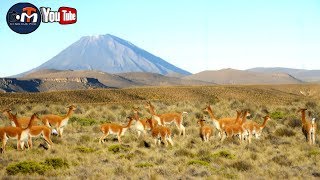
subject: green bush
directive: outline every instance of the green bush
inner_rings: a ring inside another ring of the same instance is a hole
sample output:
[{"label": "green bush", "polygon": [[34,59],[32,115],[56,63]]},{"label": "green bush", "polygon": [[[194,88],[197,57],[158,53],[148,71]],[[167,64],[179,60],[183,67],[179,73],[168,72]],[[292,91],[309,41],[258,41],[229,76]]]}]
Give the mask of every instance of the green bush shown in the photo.
[{"label": "green bush", "polygon": [[153,167],[153,164],[147,162],[145,163],[140,163],[135,165],[135,167],[140,168]]},{"label": "green bush", "polygon": [[80,146],[82,147],[77,147],[76,150],[82,153],[90,153],[95,152],[95,149],[87,147],[84,147]]},{"label": "green bush", "polygon": [[118,157],[120,158],[124,158],[130,160],[134,159],[136,156],[136,154],[134,153],[125,153],[127,154],[122,154]]},{"label": "green bush", "polygon": [[68,164],[67,160],[65,160],[61,158],[46,158],[44,163],[45,165],[53,167],[54,169],[63,168],[69,168],[69,164]]},{"label": "green bush", "polygon": [[186,164],[191,165],[198,165],[205,166],[209,166],[209,163],[205,161],[199,160],[191,160]]},{"label": "green bush", "polygon": [[44,164],[33,161],[21,161],[23,162],[14,163],[10,164],[7,166],[6,171],[8,175],[15,175],[20,173],[25,174],[32,174],[36,173],[42,175],[49,169],[51,168],[49,167]]},{"label": "green bush", "polygon": [[275,111],[270,114],[271,119],[283,119],[285,116],[283,112],[281,111]]},{"label": "green bush", "polygon": [[118,152],[124,151],[125,152],[129,150],[129,148],[122,146],[124,145],[115,144],[117,145],[113,145],[109,146],[108,151],[115,153],[120,153]]},{"label": "green bush", "polygon": [[82,118],[74,116],[72,117],[71,117],[69,121],[72,123],[73,122],[74,122],[82,126],[91,126],[97,124],[97,121],[93,119],[87,118]]},{"label": "green bush", "polygon": [[214,158],[219,157],[220,157],[228,159],[235,159],[235,155],[230,153],[231,152],[224,150],[220,150],[222,151],[217,152],[212,155],[212,157],[216,157]]},{"label": "green bush", "polygon": [[316,149],[311,149],[313,150],[309,151],[308,155],[309,157],[313,156],[317,156],[320,155],[320,151]]}]

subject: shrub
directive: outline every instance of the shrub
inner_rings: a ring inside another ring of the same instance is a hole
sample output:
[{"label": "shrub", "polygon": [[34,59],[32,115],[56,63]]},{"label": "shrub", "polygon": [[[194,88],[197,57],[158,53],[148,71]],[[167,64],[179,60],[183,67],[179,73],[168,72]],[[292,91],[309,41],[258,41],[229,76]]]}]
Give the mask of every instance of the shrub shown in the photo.
[{"label": "shrub", "polygon": [[306,108],[311,109],[315,109],[317,106],[316,102],[312,101],[308,101],[306,104]]},{"label": "shrub", "polygon": [[140,163],[135,165],[135,167],[140,168],[153,167],[153,164],[146,162],[144,163]]},{"label": "shrub", "polygon": [[231,152],[224,150],[220,150],[222,151],[217,152],[212,155],[212,157],[216,157],[214,158],[219,157],[220,157],[228,159],[235,159],[235,155],[230,153]]},{"label": "shrub", "polygon": [[282,166],[289,166],[293,163],[286,157],[288,156],[282,155],[278,155],[280,156],[276,156],[272,158],[273,161],[278,164]]},{"label": "shrub", "polygon": [[53,167],[54,169],[63,168],[69,168],[69,164],[68,164],[67,160],[65,160],[61,158],[47,158],[44,163],[45,165]]},{"label": "shrub", "polygon": [[49,167],[43,164],[33,161],[21,161],[23,162],[13,163],[8,165],[6,169],[7,174],[10,175],[15,175],[20,173],[25,174],[32,174],[36,173],[42,175],[49,169]]},{"label": "shrub", "polygon": [[183,149],[179,149],[174,152],[174,155],[177,156],[194,157],[195,156],[192,152],[191,153],[189,149],[187,149],[181,148]]},{"label": "shrub", "polygon": [[314,156],[320,155],[320,151],[316,149],[311,149],[313,150],[309,151],[308,155],[309,157]]},{"label": "shrub", "polygon": [[278,128],[275,132],[276,135],[279,136],[283,137],[284,136],[288,137],[295,136],[295,132],[293,130],[286,128]]},{"label": "shrub", "polygon": [[282,111],[275,111],[270,114],[271,119],[283,119],[285,115],[284,114]]},{"label": "shrub", "polygon": [[109,146],[108,151],[115,153],[119,153],[120,151],[124,151],[125,152],[129,150],[129,148],[125,147],[122,145],[121,145],[115,144],[117,145],[113,145]]},{"label": "shrub", "polygon": [[186,164],[191,165],[198,165],[205,166],[209,166],[209,163],[205,161],[199,160],[191,160]]},{"label": "shrub", "polygon": [[215,96],[211,96],[213,97],[209,98],[209,104],[215,105],[216,104],[221,101],[219,99],[219,98]]},{"label": "shrub", "polygon": [[96,124],[97,123],[96,120],[88,118],[82,118],[74,116],[70,118],[70,122],[74,122],[82,126],[91,126]]},{"label": "shrub", "polygon": [[251,166],[248,162],[242,161],[238,161],[236,162],[232,164],[231,163],[231,167],[232,167],[238,170],[239,171],[247,171],[251,169],[252,168],[252,164]]},{"label": "shrub", "polygon": [[82,135],[79,140],[80,143],[86,143],[91,141],[91,137],[87,135]]},{"label": "shrub", "polygon": [[288,118],[288,126],[292,127],[293,128],[301,127],[302,125],[301,120],[294,117],[290,118]]},{"label": "shrub", "polygon": [[76,150],[82,153],[90,153],[95,152],[95,149],[87,147],[77,147]]},{"label": "shrub", "polygon": [[127,154],[123,154],[118,157],[120,158],[124,158],[130,160],[131,160],[135,157],[137,156],[133,153],[125,153]]}]

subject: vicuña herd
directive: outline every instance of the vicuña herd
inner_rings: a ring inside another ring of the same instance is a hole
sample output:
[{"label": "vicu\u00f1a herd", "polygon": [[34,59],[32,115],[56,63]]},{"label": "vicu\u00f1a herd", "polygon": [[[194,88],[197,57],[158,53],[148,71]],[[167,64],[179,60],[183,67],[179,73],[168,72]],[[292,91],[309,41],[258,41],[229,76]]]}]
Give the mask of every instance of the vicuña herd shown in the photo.
[{"label": "vicu\u00f1a herd", "polygon": [[[53,144],[51,138],[52,130],[56,129],[58,133],[58,136],[62,137],[64,128],[67,126],[69,119],[76,108],[76,106],[72,105],[68,107],[68,111],[66,115],[62,116],[51,114],[43,115],[39,116],[36,112],[30,117],[17,117],[17,114],[13,114],[9,108],[2,111],[5,116],[11,121],[12,126],[0,127],[0,139],[2,142],[1,152],[4,153],[7,142],[10,139],[17,139],[17,150],[24,149],[26,144],[28,148],[32,148],[32,139],[41,136],[47,144],[49,149]],[[101,125],[100,129],[103,134],[99,139],[99,143],[105,143],[105,138],[109,135],[116,135],[119,143],[122,143],[121,138],[129,128],[134,127],[132,128],[137,134],[137,138],[146,138],[149,130],[150,131],[150,135],[156,145],[164,143],[166,147],[169,143],[173,147],[172,132],[170,128],[166,126],[169,124],[174,123],[178,129],[179,135],[186,136],[186,129],[183,122],[184,114],[189,114],[185,112],[178,113],[174,112],[159,114],[156,113],[155,108],[150,102],[147,102],[144,107],[149,111],[151,118],[140,119],[139,114],[139,108],[133,108],[133,117],[127,117],[128,121],[127,125],[122,125],[115,123],[106,123]],[[241,143],[244,141],[251,143],[253,137],[259,139],[270,117],[268,114],[263,119],[263,123],[259,124],[253,121],[247,121],[247,117],[251,115],[248,110],[236,111],[236,116],[217,119],[216,118],[210,105],[208,104],[203,110],[204,112],[209,114],[210,119],[206,120],[202,117],[195,121],[199,124],[200,138],[207,143],[217,130],[221,143],[227,138],[237,137]],[[306,119],[306,109],[301,109],[297,110],[302,116],[302,131],[306,139],[309,144],[315,144],[317,125],[314,117],[310,121]],[[38,125],[38,120],[44,124],[42,125]]]}]

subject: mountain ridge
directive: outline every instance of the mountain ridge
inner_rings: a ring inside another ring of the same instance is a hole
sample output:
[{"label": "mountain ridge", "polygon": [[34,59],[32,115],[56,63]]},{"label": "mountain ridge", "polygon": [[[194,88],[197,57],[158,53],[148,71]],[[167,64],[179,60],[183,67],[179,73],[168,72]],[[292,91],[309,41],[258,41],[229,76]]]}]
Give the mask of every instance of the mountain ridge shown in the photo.
[{"label": "mountain ridge", "polygon": [[142,72],[147,72],[156,73],[164,75],[172,73],[176,73],[184,75],[190,75],[191,73],[173,65],[159,57],[152,54],[128,41],[115,36],[114,35],[106,34],[107,35],[89,36],[85,36],[70,45],[53,57],[39,66],[28,71],[20,74],[14,77],[20,77],[32,72],[45,69],[68,70],[96,70],[111,73]]},{"label": "mountain ridge", "polygon": [[298,79],[308,82],[320,82],[320,70],[314,70],[300,69],[281,67],[254,67],[256,68],[251,68],[246,70],[254,72],[274,73],[285,73],[289,74]]},{"label": "mountain ridge", "polygon": [[208,70],[204,71],[191,75],[183,77],[185,79],[201,80],[203,81],[215,83],[220,84],[290,84],[303,83],[302,81],[288,74],[282,73],[278,73],[270,74],[266,73],[254,72],[243,70],[238,70],[230,68],[226,68],[228,69],[214,70]]}]

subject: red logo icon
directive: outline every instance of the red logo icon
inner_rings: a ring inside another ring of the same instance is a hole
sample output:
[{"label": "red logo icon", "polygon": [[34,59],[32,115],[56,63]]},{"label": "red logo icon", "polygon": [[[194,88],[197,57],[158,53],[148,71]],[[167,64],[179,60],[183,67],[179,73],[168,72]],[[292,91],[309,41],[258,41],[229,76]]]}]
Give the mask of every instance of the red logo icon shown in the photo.
[{"label": "red logo icon", "polygon": [[64,25],[68,24],[72,24],[76,23],[77,19],[77,10],[75,8],[65,7],[60,7],[58,11],[60,15],[60,19],[59,23]]}]

